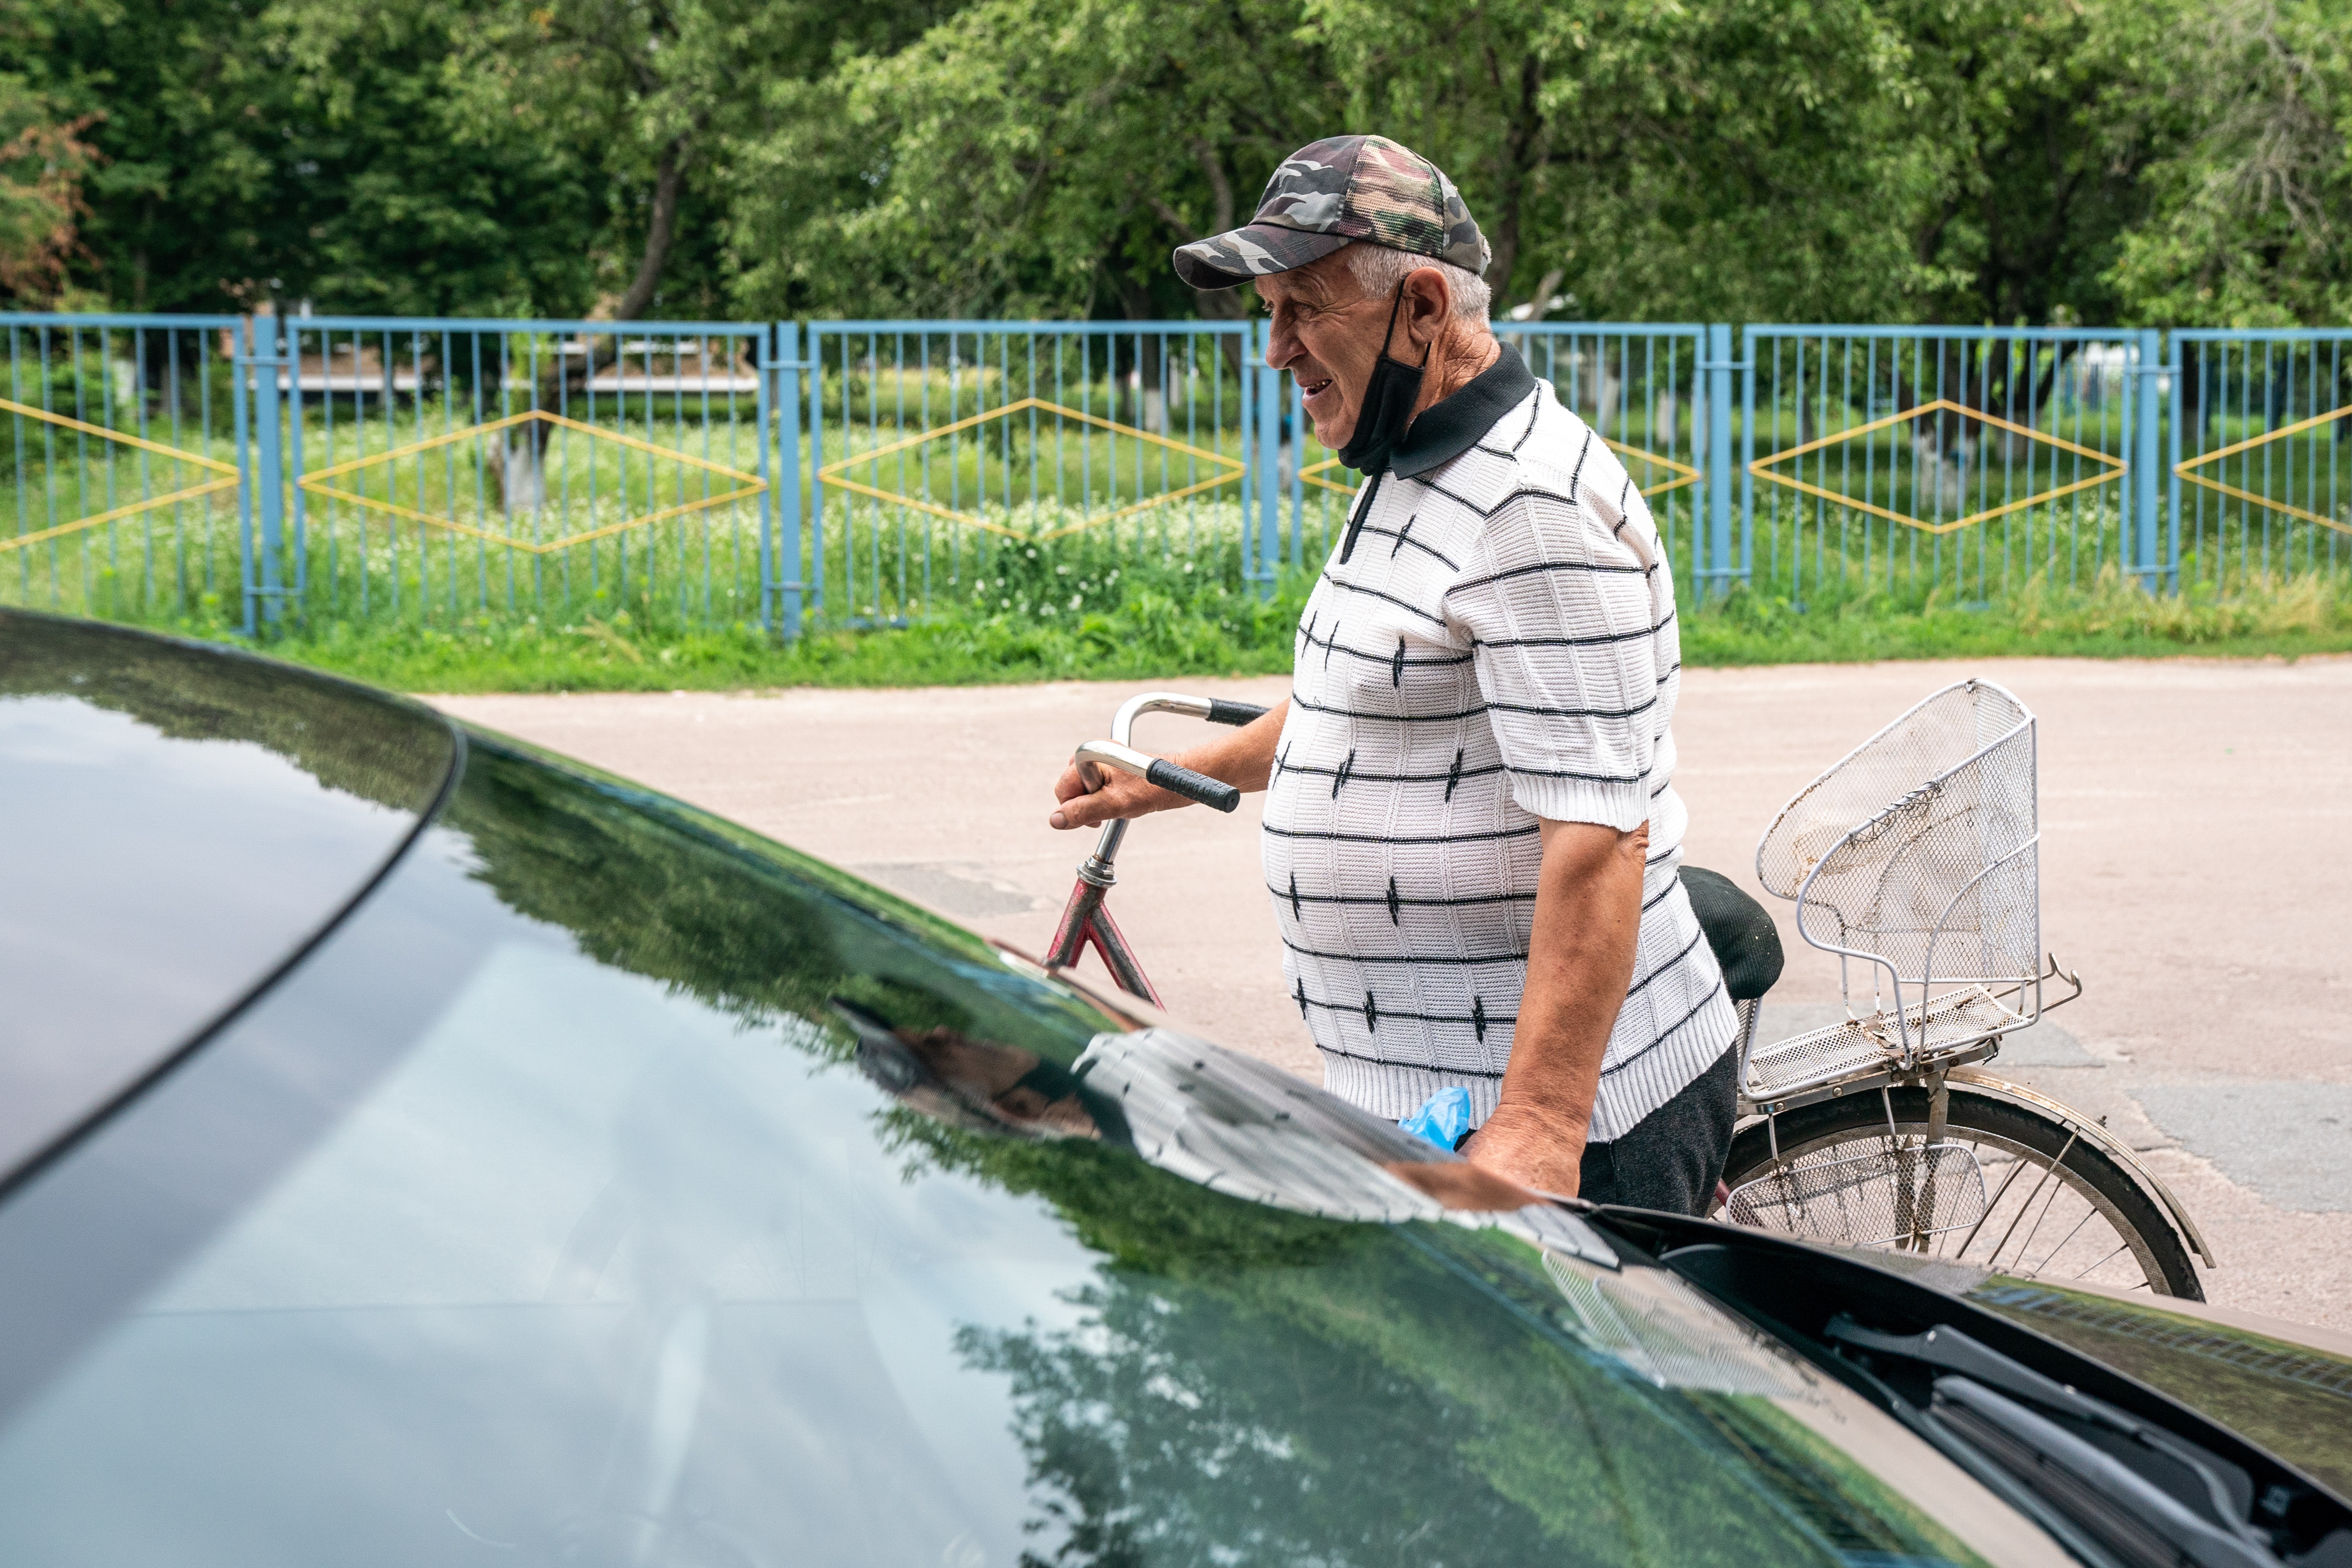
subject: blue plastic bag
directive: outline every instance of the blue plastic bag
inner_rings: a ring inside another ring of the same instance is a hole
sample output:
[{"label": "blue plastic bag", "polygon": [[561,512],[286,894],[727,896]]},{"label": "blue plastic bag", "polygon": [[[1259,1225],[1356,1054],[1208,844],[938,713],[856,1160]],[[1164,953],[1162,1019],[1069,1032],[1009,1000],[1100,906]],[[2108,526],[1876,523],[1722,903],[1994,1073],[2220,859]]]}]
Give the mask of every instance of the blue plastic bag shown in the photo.
[{"label": "blue plastic bag", "polygon": [[1416,1111],[1398,1123],[1402,1130],[1451,1152],[1470,1128],[1471,1102],[1467,1089],[1454,1085],[1433,1093]]}]

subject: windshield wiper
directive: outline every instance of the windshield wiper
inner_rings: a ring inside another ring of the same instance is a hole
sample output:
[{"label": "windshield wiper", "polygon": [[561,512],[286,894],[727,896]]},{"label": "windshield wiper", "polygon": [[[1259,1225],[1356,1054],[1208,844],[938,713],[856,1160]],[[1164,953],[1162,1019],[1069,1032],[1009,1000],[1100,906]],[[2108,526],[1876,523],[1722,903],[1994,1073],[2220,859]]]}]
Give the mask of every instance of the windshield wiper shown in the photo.
[{"label": "windshield wiper", "polygon": [[2282,1562],[2265,1544],[2244,1540],[2197,1516],[2128,1467],[2021,1404],[1963,1376],[1951,1373],[1936,1379],[1930,1415],[2074,1523],[2086,1530],[2133,1568],[2172,1568],[2184,1563],[2200,1568],[2277,1568]]},{"label": "windshield wiper", "polygon": [[1945,1324],[1911,1336],[1869,1330],[1841,1315],[1824,1331],[1832,1342],[1863,1352],[1872,1370],[1885,1376],[1890,1358],[1921,1368],[1928,1382],[1927,1415],[2131,1567],[2273,1568],[2281,1563],[2267,1535],[2252,1525],[2252,1481],[2242,1466],[2033,1370]]},{"label": "windshield wiper", "polygon": [[2095,1568],[2352,1568],[2352,1501],[2192,1407],[2064,1344],[1869,1260],[1766,1234],[1666,1215],[1603,1208],[1591,1216],[1622,1251],[1654,1257],[1887,1412]]}]

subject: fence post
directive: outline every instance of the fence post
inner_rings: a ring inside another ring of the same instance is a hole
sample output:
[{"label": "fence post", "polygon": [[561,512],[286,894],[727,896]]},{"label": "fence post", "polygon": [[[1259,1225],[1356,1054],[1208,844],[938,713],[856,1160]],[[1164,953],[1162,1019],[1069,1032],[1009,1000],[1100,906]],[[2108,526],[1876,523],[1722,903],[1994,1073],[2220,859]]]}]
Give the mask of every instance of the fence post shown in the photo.
[{"label": "fence post", "polygon": [[[806,329],[805,349],[809,375],[804,386],[808,416],[810,480],[808,497],[809,552],[801,596],[803,607],[823,616],[825,578],[824,447],[823,338],[820,323],[811,322]],[[844,384],[846,388],[848,369],[845,347],[843,355]],[[950,339],[951,352],[955,339]],[[847,438],[845,427],[845,453]]]},{"label": "fence post", "polygon": [[2137,531],[2135,567],[2144,588],[2152,594],[2160,591],[2161,576],[2158,483],[2160,462],[2161,403],[2158,381],[2164,371],[2159,331],[2146,328],[2137,333],[2136,416],[2137,422],[2134,457],[2135,518]]},{"label": "fence post", "polygon": [[1251,361],[1258,382],[1254,403],[1257,419],[1256,446],[1252,479],[1258,497],[1256,542],[1258,560],[1255,574],[1264,597],[1271,598],[1279,572],[1281,550],[1278,483],[1280,426],[1282,414],[1281,373],[1265,363],[1271,338],[1268,322],[1254,322]]},{"label": "fence post", "polygon": [[254,498],[259,537],[251,552],[253,569],[247,574],[246,625],[249,633],[257,632],[257,618],[276,625],[283,616],[283,580],[282,564],[284,468],[280,446],[280,423],[278,374],[284,357],[279,319],[274,314],[254,318],[247,373],[251,377]]},{"label": "fence post", "polygon": [[803,361],[800,324],[793,321],[776,322],[772,339],[774,352],[762,379],[763,430],[768,428],[768,413],[773,417],[772,447],[778,459],[771,479],[771,438],[763,437],[761,447],[761,472],[772,483],[761,511],[761,626],[788,643],[796,640],[801,632],[803,584],[802,580],[800,414]]},{"label": "fence post", "polygon": [[2181,479],[2177,467],[2182,458],[2181,446],[2186,405],[2182,342],[2179,331],[2171,333],[2167,362],[2170,390],[2166,451],[2167,502],[2167,565],[2169,592],[2177,595],[2182,591],[2181,573],[2180,531],[2182,502]]},{"label": "fence post", "polygon": [[1709,424],[1707,465],[1708,545],[1701,553],[1701,598],[1711,583],[1717,593],[1727,593],[1733,568],[1731,503],[1733,479],[1731,398],[1733,366],[1731,327],[1718,322],[1707,328],[1707,401]]},{"label": "fence post", "polygon": [[247,318],[225,330],[229,342],[230,389],[234,447],[239,481],[236,491],[240,620],[242,634],[248,637],[257,637],[254,580],[253,500],[257,479],[251,439],[249,368],[251,358],[251,321]]}]

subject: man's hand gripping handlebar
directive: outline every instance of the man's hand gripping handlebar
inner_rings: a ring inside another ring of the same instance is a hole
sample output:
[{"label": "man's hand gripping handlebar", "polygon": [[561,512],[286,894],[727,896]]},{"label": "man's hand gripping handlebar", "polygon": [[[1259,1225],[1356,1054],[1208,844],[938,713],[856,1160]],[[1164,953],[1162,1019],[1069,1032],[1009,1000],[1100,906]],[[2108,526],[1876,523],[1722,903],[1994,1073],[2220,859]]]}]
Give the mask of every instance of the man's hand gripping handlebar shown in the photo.
[{"label": "man's hand gripping handlebar", "polygon": [[[1202,804],[1225,814],[1236,810],[1243,788],[1169,759],[1154,757],[1131,747],[1132,723],[1144,713],[1171,711],[1236,728],[1248,725],[1268,710],[1248,703],[1155,691],[1129,700],[1117,712],[1108,740],[1091,741],[1078,747],[1056,790],[1059,804],[1051,819],[1055,828],[1081,827],[1145,815],[1186,802]],[[1100,799],[1091,798],[1105,793],[1106,769],[1127,773],[1176,797],[1175,801],[1125,784]]]},{"label": "man's hand gripping handlebar", "polygon": [[1148,783],[1225,814],[1237,808],[1241,794],[1237,787],[1210,778],[1164,758],[1152,757],[1115,742],[1097,741],[1080,744],[1074,755],[1074,763],[1090,792],[1100,785],[1099,765],[1108,765],[1145,779]]}]

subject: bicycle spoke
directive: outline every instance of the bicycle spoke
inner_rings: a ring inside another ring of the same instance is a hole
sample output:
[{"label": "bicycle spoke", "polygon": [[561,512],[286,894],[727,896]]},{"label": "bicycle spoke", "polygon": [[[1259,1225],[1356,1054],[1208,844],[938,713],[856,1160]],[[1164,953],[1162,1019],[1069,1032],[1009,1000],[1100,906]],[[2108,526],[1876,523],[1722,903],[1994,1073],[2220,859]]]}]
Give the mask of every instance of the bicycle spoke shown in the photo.
[{"label": "bicycle spoke", "polygon": [[[2036,1188],[2034,1196],[2038,1196],[2046,1186],[2049,1195],[2042,1201],[2041,1212],[2019,1246],[2015,1258],[2018,1267],[2022,1269],[2033,1241],[2046,1222],[2061,1193],[2068,1189],[2062,1179],[2053,1184],[2046,1180]],[[2030,1195],[2025,1212],[2031,1214],[2032,1199]],[[2020,1274],[2023,1278],[2033,1278],[2032,1273],[2029,1270]],[[2058,1173],[2054,1164],[2048,1174],[2054,1175]]]},{"label": "bicycle spoke", "polygon": [[[2089,1267],[2072,1277],[2077,1279],[2084,1279],[2122,1253],[2129,1249],[2129,1241],[2120,1243],[2116,1248]],[[2144,1279],[2142,1284],[2147,1284]]]},{"label": "bicycle spoke", "polygon": [[2027,1196],[2017,1219],[2013,1219],[1999,1243],[1991,1249],[1990,1261],[1995,1264],[2025,1213],[2031,1212],[2034,1201],[2063,1163],[2066,1154],[2074,1145],[2076,1135],[2071,1134],[2055,1160],[2044,1167],[2034,1189]]},{"label": "bicycle spoke", "polygon": [[[1792,1234],[1958,1261],[2024,1279],[2093,1281],[2168,1294],[2158,1264],[2092,1175],[2069,1163],[2081,1138],[2079,1129],[2068,1131],[2055,1152],[1981,1129],[1951,1128],[1942,1143],[1973,1160],[1977,1174],[1969,1184],[1940,1163],[1931,1166],[1924,1126],[1905,1121],[1890,1131],[1885,1125],[1778,1146],[1776,1170],[1815,1174],[1811,1186],[1800,1179],[1752,1194],[1748,1221]],[[1857,1169],[1836,1174],[1838,1164],[1873,1152],[1887,1163],[1874,1174]],[[1865,1232],[1886,1239],[1862,1243]]]},{"label": "bicycle spoke", "polygon": [[2084,1215],[2032,1271],[2036,1276],[2050,1265],[2091,1219],[2098,1215],[2096,1207],[2086,1204]]},{"label": "bicycle spoke", "polygon": [[[2011,1168],[1984,1214],[1970,1229],[1954,1256],[1963,1258],[1986,1222],[1999,1210],[2001,1200],[2006,1197],[2011,1184],[2025,1167],[2026,1162],[2012,1155]],[[1982,1148],[1981,1142],[1975,1146]]]}]

